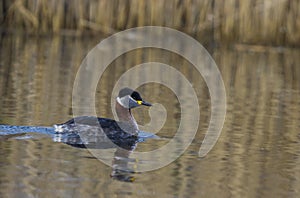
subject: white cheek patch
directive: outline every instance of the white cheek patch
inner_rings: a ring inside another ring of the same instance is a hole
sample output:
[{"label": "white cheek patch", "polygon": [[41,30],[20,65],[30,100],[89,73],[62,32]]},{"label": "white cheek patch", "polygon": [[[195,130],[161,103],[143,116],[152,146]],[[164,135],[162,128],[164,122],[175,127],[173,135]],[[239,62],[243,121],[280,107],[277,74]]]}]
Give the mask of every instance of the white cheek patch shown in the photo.
[{"label": "white cheek patch", "polygon": [[126,95],[128,96],[120,97],[122,98],[118,97],[117,98],[117,102],[122,106],[125,108],[133,108],[139,106],[135,100],[133,99],[131,98],[133,97]]},{"label": "white cheek patch", "polygon": [[121,97],[117,97],[117,102],[122,106],[125,108],[129,108],[129,98],[127,96],[120,98]]}]

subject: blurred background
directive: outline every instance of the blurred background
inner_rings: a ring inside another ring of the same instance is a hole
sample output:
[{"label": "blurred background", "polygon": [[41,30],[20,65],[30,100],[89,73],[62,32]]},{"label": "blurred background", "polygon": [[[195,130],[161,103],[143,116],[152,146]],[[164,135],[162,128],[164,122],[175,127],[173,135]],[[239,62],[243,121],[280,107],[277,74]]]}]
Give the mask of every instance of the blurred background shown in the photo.
[{"label": "blurred background", "polygon": [[237,43],[267,45],[278,46],[299,46],[300,37],[299,12],[299,0],[246,0],[242,2],[238,0],[230,0],[225,2],[212,0],[177,0],[167,1],[153,0],[149,1],[143,0],[103,0],[99,1],[95,0],[89,1],[76,0],[72,1],[64,0],[52,0],[48,1],[42,0],[2,0],[0,4],[0,15],[1,29],[12,32],[19,30],[32,34],[47,34],[60,33],[76,35],[81,35],[86,33],[97,35],[101,33],[110,34],[126,29],[139,26],[163,26],[173,28],[184,32],[196,38],[202,43]]},{"label": "blurred background", "polygon": [[[102,197],[113,196],[122,197],[235,197],[299,197],[300,181],[300,11],[300,0],[229,0],[225,1],[207,0],[74,0],[0,0],[0,123],[12,125],[34,125],[51,126],[56,123],[61,123],[72,117],[72,90],[76,72],[87,53],[101,41],[114,33],[130,28],[150,25],[169,27],[184,32],[199,41],[208,51],[218,66],[224,81],[227,97],[227,114],[221,136],[212,151],[203,159],[198,157],[198,152],[210,120],[210,97],[205,82],[189,62],[176,54],[158,49],[133,50],[117,58],[107,69],[99,82],[96,95],[99,117],[112,117],[110,104],[112,87],[122,74],[135,65],[150,61],[162,62],[173,66],[189,79],[193,85],[199,100],[201,115],[198,132],[191,145],[183,155],[170,165],[155,171],[139,174],[131,173],[135,181],[131,183],[121,181],[110,176],[111,168],[92,158],[88,151],[53,142],[50,138],[42,136],[26,137],[3,137],[0,141],[0,197],[7,197],[77,197],[89,196]],[[180,119],[180,105],[174,93],[166,87],[154,83],[138,88],[146,100],[163,104],[168,113],[167,121],[158,135],[166,139],[158,141],[152,140],[138,145],[137,151],[152,150],[166,143],[176,132]],[[148,109],[136,109],[134,113],[139,124],[147,123],[149,120]],[[184,95],[190,95],[177,84],[178,89]],[[160,75],[158,70],[148,75]],[[162,153],[158,159],[171,153]]]}]

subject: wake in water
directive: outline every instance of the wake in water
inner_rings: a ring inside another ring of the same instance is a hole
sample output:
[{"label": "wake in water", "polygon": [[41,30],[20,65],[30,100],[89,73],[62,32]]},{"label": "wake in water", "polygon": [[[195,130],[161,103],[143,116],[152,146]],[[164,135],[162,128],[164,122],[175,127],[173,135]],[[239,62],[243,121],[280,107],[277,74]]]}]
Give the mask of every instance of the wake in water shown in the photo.
[{"label": "wake in water", "polygon": [[[60,133],[56,131],[54,127],[36,126],[22,126],[4,125],[0,125],[0,136],[3,138],[7,137],[11,137],[13,136],[14,138],[19,137],[20,140],[23,135],[29,133],[34,133],[47,135],[47,136],[51,137],[54,142],[60,142],[80,147],[100,145],[106,147],[107,147],[106,143],[108,142],[112,143],[112,142],[107,140],[107,138],[92,144],[88,141],[84,141],[84,135],[79,135],[80,133],[76,134],[72,133]],[[159,137],[152,133],[141,131],[140,131],[136,140],[136,143],[145,141],[146,139],[159,138]],[[114,144],[118,145],[122,145],[125,143],[127,144],[129,140],[124,139],[122,140],[113,140]],[[26,137],[30,138],[30,135]],[[110,143],[109,147],[112,146]]]},{"label": "wake in water", "polygon": [[[4,125],[0,125],[0,138],[1,136],[3,140],[4,139],[12,137],[16,139],[29,139],[33,137],[31,135],[27,135],[30,133],[43,134],[48,136],[51,137],[54,142],[61,142],[66,143],[68,142],[61,141],[62,135],[55,132],[55,128],[54,127],[36,126],[22,126]],[[25,136],[23,135],[28,134]]]},{"label": "wake in water", "polygon": [[53,127],[34,126],[22,126],[4,125],[0,125],[0,135],[14,135],[28,133],[32,132],[37,133],[49,135],[52,135],[56,133]]}]

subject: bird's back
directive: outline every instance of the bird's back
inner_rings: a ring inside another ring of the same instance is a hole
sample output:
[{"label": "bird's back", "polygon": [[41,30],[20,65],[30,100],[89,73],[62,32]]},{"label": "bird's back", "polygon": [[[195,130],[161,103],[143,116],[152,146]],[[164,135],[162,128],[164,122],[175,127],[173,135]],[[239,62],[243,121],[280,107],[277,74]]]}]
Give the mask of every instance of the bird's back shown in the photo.
[{"label": "bird's back", "polygon": [[112,140],[115,139],[119,139],[132,138],[137,135],[132,127],[128,123],[124,122],[119,122],[111,119],[105,118],[100,118],[89,116],[81,116],[69,120],[65,123],[54,125],[56,132],[64,134],[77,134],[84,138],[93,139],[100,137],[107,137]]}]

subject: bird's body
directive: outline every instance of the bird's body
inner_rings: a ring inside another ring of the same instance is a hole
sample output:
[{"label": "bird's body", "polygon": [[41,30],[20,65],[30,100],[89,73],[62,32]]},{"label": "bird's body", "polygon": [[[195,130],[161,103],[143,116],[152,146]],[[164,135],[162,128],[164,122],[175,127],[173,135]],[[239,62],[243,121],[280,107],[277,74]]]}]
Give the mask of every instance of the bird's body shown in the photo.
[{"label": "bird's body", "polygon": [[88,144],[94,142],[100,142],[105,140],[108,138],[113,141],[123,139],[136,139],[139,133],[139,129],[136,121],[132,115],[131,109],[141,105],[150,106],[152,105],[143,100],[138,92],[132,90],[128,88],[125,88],[120,91],[118,96],[116,100],[116,112],[120,121],[116,121],[108,118],[101,118],[90,116],[82,116],[71,119],[64,123],[60,124],[54,125],[56,132],[62,134],[70,134],[66,137],[71,137],[69,141],[73,142],[74,144],[79,141],[80,136],[80,143]]}]

